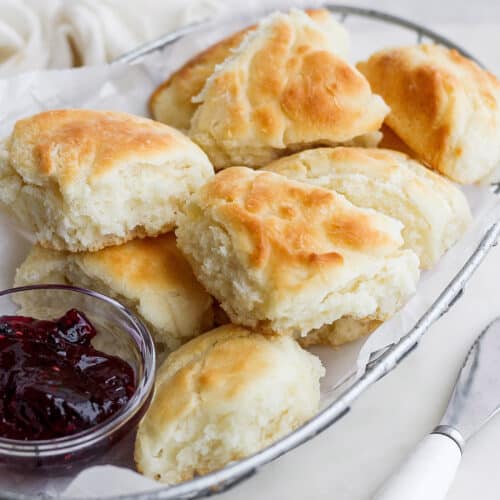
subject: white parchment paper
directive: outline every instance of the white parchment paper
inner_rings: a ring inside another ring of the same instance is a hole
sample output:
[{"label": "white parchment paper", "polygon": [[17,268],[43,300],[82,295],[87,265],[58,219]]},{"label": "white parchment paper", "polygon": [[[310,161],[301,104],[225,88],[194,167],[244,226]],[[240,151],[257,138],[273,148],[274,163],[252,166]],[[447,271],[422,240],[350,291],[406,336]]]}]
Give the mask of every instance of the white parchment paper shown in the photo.
[{"label": "white parchment paper", "polygon": [[[214,28],[200,30],[195,34],[144,58],[134,65],[118,64],[77,69],[28,73],[9,79],[0,80],[0,137],[7,136],[16,120],[46,109],[77,107],[124,111],[147,116],[147,99],[156,85],[190,56],[216,40],[248,23],[248,17],[219,24]],[[322,406],[329,404],[338,392],[339,381],[363,367],[369,359],[370,354],[395,341],[408,331],[431,304],[468,258],[491,223],[500,216],[499,202],[487,187],[469,187],[465,191],[474,215],[474,223],[464,238],[447,253],[434,270],[423,274],[416,294],[399,314],[382,326],[365,341],[355,342],[338,350],[317,347],[313,351],[320,356],[328,372],[322,382]],[[87,470],[71,485],[75,473],[57,477],[17,475],[0,469],[0,490],[28,494],[58,496],[68,487],[66,497],[85,497],[104,498],[110,495],[124,494],[158,488],[157,484],[133,474],[126,469],[115,469],[108,464],[132,469],[132,438],[99,460],[98,466]],[[0,288],[11,287],[15,270],[25,257],[30,245],[7,217],[0,214]],[[395,45],[415,42],[413,36],[398,28],[390,29],[386,26],[367,35],[366,20],[347,20],[353,37],[354,58],[359,59],[387,44]]]}]

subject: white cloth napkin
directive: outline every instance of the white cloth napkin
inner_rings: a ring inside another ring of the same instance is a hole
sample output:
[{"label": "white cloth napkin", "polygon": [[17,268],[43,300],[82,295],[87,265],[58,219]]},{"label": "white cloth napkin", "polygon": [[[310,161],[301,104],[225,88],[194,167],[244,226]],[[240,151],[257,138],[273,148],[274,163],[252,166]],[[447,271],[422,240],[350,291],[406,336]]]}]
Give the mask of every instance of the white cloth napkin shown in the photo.
[{"label": "white cloth napkin", "polygon": [[216,15],[223,10],[223,0],[184,0],[180,1],[166,0],[42,0],[0,0],[0,77],[11,76],[22,72],[46,68],[63,68],[108,62],[123,53],[139,45],[162,35],[167,32],[192,22]]}]

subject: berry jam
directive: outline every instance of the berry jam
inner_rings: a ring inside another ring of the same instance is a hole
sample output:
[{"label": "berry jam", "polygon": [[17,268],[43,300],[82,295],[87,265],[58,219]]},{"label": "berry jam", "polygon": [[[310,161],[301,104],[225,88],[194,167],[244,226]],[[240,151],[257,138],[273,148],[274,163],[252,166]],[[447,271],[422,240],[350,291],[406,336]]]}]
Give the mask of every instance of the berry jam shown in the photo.
[{"label": "berry jam", "polygon": [[120,358],[106,354],[92,347],[91,341],[98,332],[83,314],[75,309],[71,309],[61,318],[51,321],[19,316],[0,316],[0,437],[21,440],[45,440],[71,435],[99,424],[121,409],[130,399],[135,390],[135,378],[133,370],[129,364]]}]

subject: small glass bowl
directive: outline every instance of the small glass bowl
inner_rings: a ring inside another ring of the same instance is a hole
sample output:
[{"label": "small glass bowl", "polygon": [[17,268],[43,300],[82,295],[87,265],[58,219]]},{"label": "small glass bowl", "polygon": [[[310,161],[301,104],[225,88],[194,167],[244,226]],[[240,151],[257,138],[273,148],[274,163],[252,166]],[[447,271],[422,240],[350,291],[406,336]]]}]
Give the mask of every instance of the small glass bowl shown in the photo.
[{"label": "small glass bowl", "polygon": [[21,315],[50,320],[62,316],[68,309],[75,308],[83,312],[95,327],[98,333],[92,341],[93,346],[104,352],[118,356],[127,361],[134,370],[136,379],[136,390],[126,405],[107,420],[87,430],[65,437],[48,440],[25,441],[0,438],[0,466],[35,470],[50,468],[70,469],[84,464],[107,453],[113,445],[133,431],[149,405],[153,392],[155,369],[155,351],[153,341],[150,334],[144,325],[120,303],[108,297],[93,291],[65,285],[34,285],[0,291],[0,315]]}]

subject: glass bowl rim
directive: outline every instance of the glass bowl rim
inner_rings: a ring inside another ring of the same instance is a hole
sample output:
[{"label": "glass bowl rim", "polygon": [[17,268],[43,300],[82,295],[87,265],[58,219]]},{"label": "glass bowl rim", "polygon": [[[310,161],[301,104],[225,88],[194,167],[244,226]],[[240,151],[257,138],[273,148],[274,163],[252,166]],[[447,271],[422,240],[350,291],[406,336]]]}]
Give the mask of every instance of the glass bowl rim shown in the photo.
[{"label": "glass bowl rim", "polygon": [[76,286],[60,284],[38,284],[10,288],[0,291],[0,298],[28,291],[45,290],[62,290],[84,295],[103,301],[122,313],[131,324],[132,331],[124,333],[132,339],[139,352],[142,366],[142,376],[137,382],[136,390],[125,406],[116,413],[104,421],[83,431],[71,435],[53,439],[24,441],[0,437],[0,455],[10,455],[18,457],[29,457],[34,456],[41,458],[70,453],[93,445],[108,437],[124,427],[140,411],[151,397],[154,386],[156,367],[156,357],[153,339],[149,331],[142,321],[125,306],[113,298],[92,290]]}]

